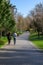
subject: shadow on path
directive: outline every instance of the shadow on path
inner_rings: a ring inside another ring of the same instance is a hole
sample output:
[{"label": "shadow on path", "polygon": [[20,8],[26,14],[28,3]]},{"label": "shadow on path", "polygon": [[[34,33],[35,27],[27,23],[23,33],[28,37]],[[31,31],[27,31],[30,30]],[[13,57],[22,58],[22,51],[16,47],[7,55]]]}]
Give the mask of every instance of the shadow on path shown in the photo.
[{"label": "shadow on path", "polygon": [[3,53],[1,50],[0,53],[0,65],[43,65],[43,53],[41,52],[40,54],[39,51],[35,50],[23,50],[17,49],[19,50],[15,49],[16,50],[12,49],[5,49],[7,50],[3,49]]},{"label": "shadow on path", "polygon": [[6,49],[2,48],[1,50],[0,48],[0,51],[4,51],[2,52],[7,51],[11,51],[22,52],[36,52],[43,53],[43,50],[31,49],[32,50],[27,49],[29,50],[19,49]]}]

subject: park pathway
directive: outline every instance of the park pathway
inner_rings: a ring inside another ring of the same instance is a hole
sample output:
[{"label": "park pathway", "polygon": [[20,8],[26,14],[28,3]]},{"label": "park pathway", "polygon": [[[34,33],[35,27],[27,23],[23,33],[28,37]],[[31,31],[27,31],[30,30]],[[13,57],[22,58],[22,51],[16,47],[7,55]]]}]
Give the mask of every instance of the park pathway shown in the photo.
[{"label": "park pathway", "polygon": [[9,45],[4,46],[1,50],[0,48],[0,65],[43,65],[43,51],[38,50],[36,47],[36,46],[33,45],[32,42],[28,41],[29,32],[25,32],[25,33],[21,35],[18,37],[17,38],[16,44],[15,46],[13,40],[11,40],[11,44]]}]

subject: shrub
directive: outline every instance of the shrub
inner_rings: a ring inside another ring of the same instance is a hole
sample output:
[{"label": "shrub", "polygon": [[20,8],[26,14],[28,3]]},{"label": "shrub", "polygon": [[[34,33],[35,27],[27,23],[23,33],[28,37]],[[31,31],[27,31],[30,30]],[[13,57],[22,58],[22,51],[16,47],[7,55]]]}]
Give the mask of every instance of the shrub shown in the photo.
[{"label": "shrub", "polygon": [[17,32],[17,36],[19,36],[19,32]]},{"label": "shrub", "polygon": [[0,40],[0,47],[4,45],[7,41],[7,38],[5,37],[1,37]]},{"label": "shrub", "polygon": [[4,45],[5,44],[4,40],[0,40],[0,45]]}]

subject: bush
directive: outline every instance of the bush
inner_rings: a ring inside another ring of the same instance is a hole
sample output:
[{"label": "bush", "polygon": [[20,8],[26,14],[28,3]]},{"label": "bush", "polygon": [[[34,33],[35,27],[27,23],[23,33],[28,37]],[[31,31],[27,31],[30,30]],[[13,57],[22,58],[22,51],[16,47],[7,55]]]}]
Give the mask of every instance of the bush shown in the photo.
[{"label": "bush", "polygon": [[17,37],[18,36],[23,33],[18,31],[17,33]]},{"label": "bush", "polygon": [[0,40],[0,45],[4,45],[5,44],[4,40]]},{"label": "bush", "polygon": [[19,36],[19,32],[17,32],[17,36]]},{"label": "bush", "polygon": [[22,32],[19,32],[19,34],[22,34]]},{"label": "bush", "polygon": [[7,38],[5,37],[1,37],[0,40],[0,46],[1,48],[4,44],[5,46],[6,41],[7,43]]}]

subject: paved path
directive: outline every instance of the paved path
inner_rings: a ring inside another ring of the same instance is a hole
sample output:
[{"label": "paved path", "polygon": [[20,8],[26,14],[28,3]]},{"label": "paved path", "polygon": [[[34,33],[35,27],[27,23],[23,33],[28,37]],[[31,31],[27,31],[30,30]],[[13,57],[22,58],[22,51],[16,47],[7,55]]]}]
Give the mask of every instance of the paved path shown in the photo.
[{"label": "paved path", "polygon": [[9,45],[4,46],[4,48],[0,49],[0,65],[43,65],[43,50],[42,52],[38,50],[37,51],[37,47],[36,49],[35,47],[29,40],[28,42],[28,37],[29,33],[27,32],[22,35],[18,37],[17,36],[17,41],[15,47],[13,41],[14,40],[11,40],[11,44]]}]

